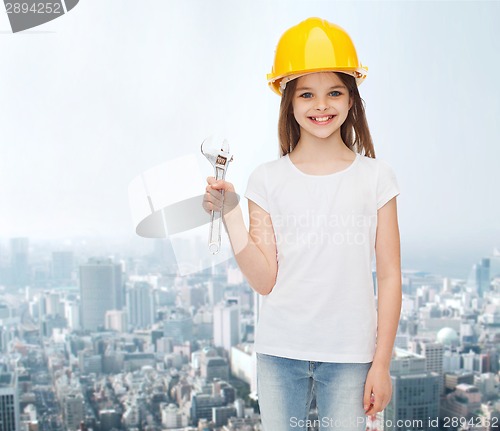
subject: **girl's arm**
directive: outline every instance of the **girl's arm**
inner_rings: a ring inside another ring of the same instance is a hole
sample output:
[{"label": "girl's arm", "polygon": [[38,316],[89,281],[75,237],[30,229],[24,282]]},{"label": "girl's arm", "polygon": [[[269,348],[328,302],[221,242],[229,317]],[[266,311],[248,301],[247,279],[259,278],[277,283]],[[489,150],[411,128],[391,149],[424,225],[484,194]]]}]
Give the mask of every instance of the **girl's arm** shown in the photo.
[{"label": "girl's arm", "polygon": [[244,223],[242,212],[237,200],[234,185],[224,180],[215,181],[215,177],[208,177],[207,192],[204,199],[204,208],[208,211],[220,209],[221,202],[219,190],[225,189],[223,221],[230,240],[234,255],[240,269],[252,288],[261,295],[266,295],[270,293],[275,285],[278,267],[274,231],[270,215],[253,201],[248,201],[250,227],[248,232]]},{"label": "girl's arm", "polygon": [[400,240],[397,213],[396,198],[394,198],[378,210],[378,218],[376,236],[376,265],[378,285],[377,342],[374,359],[365,383],[364,405],[366,414],[372,415],[383,410],[390,401],[392,394],[392,385],[389,371],[395,339],[400,317],[402,300],[401,277],[400,248]]}]

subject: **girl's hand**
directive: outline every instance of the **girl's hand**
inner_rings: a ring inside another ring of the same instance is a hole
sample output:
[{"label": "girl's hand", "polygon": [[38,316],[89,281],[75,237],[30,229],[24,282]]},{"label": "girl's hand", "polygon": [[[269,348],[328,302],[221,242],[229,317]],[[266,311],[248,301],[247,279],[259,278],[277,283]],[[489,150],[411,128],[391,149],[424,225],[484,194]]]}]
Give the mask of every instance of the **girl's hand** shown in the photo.
[{"label": "girl's hand", "polygon": [[[216,180],[215,177],[207,177],[207,183],[206,190],[203,201],[203,207],[207,213],[211,214],[211,211],[216,211],[220,212],[223,204],[223,215],[226,215],[239,204],[239,198],[235,191],[233,184],[224,180]],[[221,190],[224,190],[224,197],[222,197]]]},{"label": "girl's hand", "polygon": [[392,384],[389,369],[385,367],[378,367],[372,364],[372,366],[369,371],[366,378],[363,402],[365,413],[367,415],[374,415],[379,412],[383,411],[390,401],[392,396]]}]

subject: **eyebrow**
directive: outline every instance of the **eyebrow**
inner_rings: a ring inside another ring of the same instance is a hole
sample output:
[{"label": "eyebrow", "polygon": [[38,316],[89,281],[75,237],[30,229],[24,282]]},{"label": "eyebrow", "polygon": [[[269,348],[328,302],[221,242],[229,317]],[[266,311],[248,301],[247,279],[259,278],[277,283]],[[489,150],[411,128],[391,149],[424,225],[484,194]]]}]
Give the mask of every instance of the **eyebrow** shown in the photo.
[{"label": "eyebrow", "polygon": [[[347,87],[343,85],[337,85],[329,88],[329,90],[340,88],[347,89]],[[309,87],[299,87],[301,88],[297,88],[296,91],[313,90]]]}]

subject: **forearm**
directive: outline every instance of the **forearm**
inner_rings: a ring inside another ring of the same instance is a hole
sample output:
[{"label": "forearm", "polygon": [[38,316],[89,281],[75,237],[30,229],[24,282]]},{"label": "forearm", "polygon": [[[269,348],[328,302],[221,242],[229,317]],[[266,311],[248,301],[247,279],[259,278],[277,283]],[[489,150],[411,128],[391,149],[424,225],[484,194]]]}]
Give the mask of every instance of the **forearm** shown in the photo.
[{"label": "forearm", "polygon": [[240,269],[252,288],[261,295],[268,295],[274,286],[276,278],[276,273],[272,269],[270,264],[249,233],[245,225],[241,209],[238,205],[222,218],[230,240],[234,255]]},{"label": "forearm", "polygon": [[400,276],[392,276],[378,281],[378,307],[377,330],[377,346],[373,361],[374,365],[389,369],[397,330],[400,317],[402,300],[401,277]]}]

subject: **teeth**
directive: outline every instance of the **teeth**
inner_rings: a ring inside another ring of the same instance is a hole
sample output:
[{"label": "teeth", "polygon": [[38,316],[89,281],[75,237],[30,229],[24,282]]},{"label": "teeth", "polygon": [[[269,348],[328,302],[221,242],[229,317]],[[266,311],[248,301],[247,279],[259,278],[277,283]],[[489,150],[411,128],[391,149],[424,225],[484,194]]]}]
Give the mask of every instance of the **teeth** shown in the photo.
[{"label": "teeth", "polygon": [[327,116],[325,117],[310,117],[315,121],[320,122],[324,122],[329,120],[334,117],[330,116]]}]

